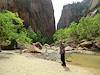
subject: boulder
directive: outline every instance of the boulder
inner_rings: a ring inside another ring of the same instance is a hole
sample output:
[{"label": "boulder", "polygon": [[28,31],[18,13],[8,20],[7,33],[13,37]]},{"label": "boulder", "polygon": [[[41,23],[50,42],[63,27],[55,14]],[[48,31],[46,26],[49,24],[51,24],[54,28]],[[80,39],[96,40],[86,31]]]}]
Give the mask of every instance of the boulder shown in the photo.
[{"label": "boulder", "polygon": [[42,44],[40,42],[36,42],[35,45],[37,47],[40,49],[42,49]]},{"label": "boulder", "polygon": [[86,50],[86,48],[78,47],[77,50]]},{"label": "boulder", "polygon": [[64,48],[66,49],[64,50],[69,51],[73,50],[75,49],[69,46],[68,46]]},{"label": "boulder", "polygon": [[44,44],[45,47],[50,48],[50,45],[46,44]]},{"label": "boulder", "polygon": [[41,50],[37,47],[35,45],[31,45],[26,49],[24,49],[24,52],[27,53],[41,53]]},{"label": "boulder", "polygon": [[99,42],[95,42],[95,46],[96,48],[100,48],[100,43]]},{"label": "boulder", "polygon": [[82,47],[91,48],[93,45],[92,41],[85,41],[81,43],[80,42],[79,47],[81,47],[84,48]]},{"label": "boulder", "polygon": [[93,47],[96,51],[100,51],[100,37],[99,37],[95,38],[95,39],[93,43]]},{"label": "boulder", "polygon": [[51,46],[51,49],[57,51],[61,48],[55,46]]}]

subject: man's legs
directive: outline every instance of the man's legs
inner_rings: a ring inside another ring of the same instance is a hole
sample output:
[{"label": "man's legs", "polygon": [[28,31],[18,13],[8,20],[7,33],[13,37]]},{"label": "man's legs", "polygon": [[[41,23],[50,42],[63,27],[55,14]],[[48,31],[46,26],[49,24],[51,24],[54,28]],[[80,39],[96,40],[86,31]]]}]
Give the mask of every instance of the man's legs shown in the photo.
[{"label": "man's legs", "polygon": [[65,59],[65,54],[61,54],[61,56],[62,66],[66,66]]}]

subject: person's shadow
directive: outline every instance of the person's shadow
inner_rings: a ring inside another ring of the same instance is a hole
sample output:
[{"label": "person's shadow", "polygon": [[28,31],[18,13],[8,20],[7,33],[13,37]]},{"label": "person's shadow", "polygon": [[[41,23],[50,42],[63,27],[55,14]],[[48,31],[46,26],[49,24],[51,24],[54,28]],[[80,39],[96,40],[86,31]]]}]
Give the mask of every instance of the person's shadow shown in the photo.
[{"label": "person's shadow", "polygon": [[63,66],[64,70],[66,71],[70,71],[70,70],[67,66]]}]

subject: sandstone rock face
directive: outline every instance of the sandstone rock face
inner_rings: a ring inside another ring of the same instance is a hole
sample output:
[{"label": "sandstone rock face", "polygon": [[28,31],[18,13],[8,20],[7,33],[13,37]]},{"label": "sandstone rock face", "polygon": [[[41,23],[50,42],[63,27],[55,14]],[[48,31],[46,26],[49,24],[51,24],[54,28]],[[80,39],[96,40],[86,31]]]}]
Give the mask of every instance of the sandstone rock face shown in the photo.
[{"label": "sandstone rock face", "polygon": [[91,6],[90,4],[90,9],[88,10],[92,10],[97,7],[100,6],[100,0],[90,0]]},{"label": "sandstone rock face", "polygon": [[100,13],[100,0],[90,0],[91,6],[90,4],[88,16],[94,16],[98,13]]},{"label": "sandstone rock face", "polygon": [[71,23],[71,22],[75,21],[76,22],[80,21],[78,20],[83,16],[81,15],[82,13],[80,10],[79,5],[82,3],[76,3],[74,4],[69,4],[64,6],[63,8],[62,15],[58,23],[57,27],[58,29],[68,27]]},{"label": "sandstone rock face", "polygon": [[78,22],[79,21],[81,17],[86,16],[87,16],[87,14],[91,15],[89,16],[97,14],[97,12],[100,12],[100,0],[85,0],[80,3],[76,3],[65,5],[63,8],[62,14],[57,26],[58,29],[68,27],[74,20],[74,22]]},{"label": "sandstone rock face", "polygon": [[28,27],[30,25],[31,25],[33,30],[36,32],[42,32],[44,35],[49,36],[53,35],[53,34],[55,31],[55,23],[54,16],[54,12],[51,0],[0,0],[0,10],[5,9],[15,12],[18,12],[20,16],[24,21],[25,26]]}]

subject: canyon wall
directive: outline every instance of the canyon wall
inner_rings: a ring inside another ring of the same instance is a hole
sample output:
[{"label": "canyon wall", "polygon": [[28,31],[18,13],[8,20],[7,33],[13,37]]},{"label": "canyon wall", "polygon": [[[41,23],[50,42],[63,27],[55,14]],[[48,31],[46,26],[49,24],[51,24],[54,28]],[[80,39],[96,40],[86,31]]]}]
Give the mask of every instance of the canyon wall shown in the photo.
[{"label": "canyon wall", "polygon": [[19,15],[24,21],[25,26],[27,27],[31,25],[31,26],[33,30],[33,31],[37,32],[41,32],[42,34],[48,36],[52,36],[55,31],[55,22],[54,13],[53,6],[51,0],[0,0],[0,10],[6,10],[4,9],[14,12],[18,12]]},{"label": "canyon wall", "polygon": [[69,26],[73,21],[76,22],[80,22],[78,21],[82,18],[81,17],[85,16],[89,15],[87,16],[92,16],[98,13],[99,11],[100,13],[100,0],[84,0],[84,1],[71,4],[65,5],[63,8],[62,14],[57,26],[57,29],[68,27],[69,27]]}]

